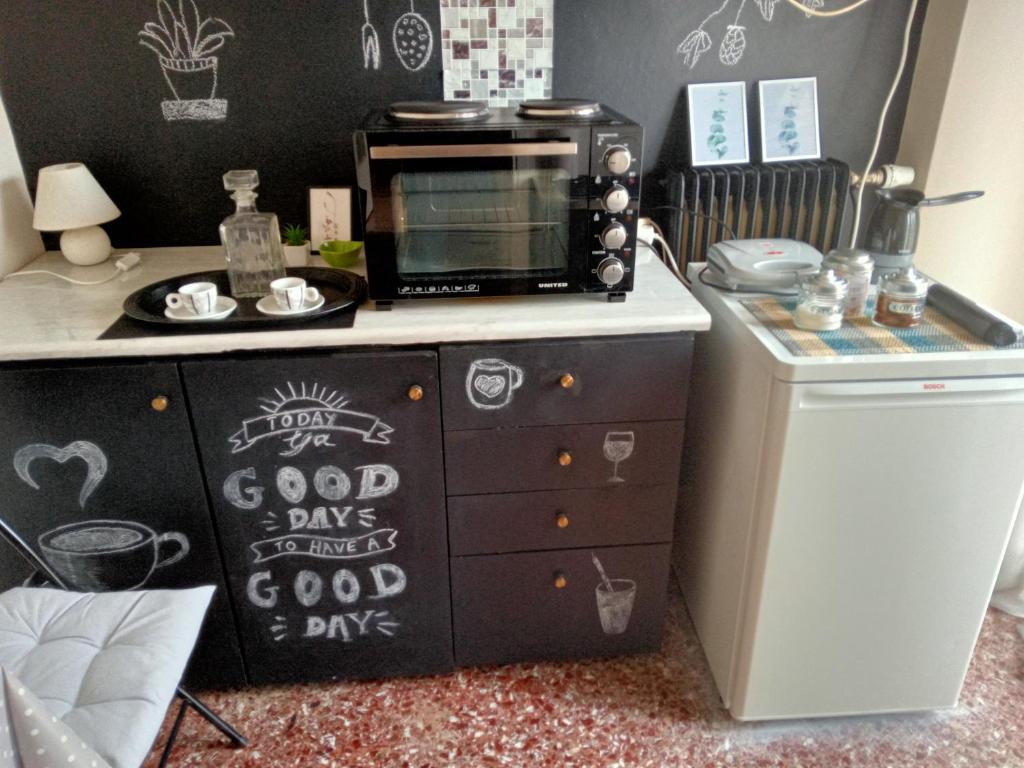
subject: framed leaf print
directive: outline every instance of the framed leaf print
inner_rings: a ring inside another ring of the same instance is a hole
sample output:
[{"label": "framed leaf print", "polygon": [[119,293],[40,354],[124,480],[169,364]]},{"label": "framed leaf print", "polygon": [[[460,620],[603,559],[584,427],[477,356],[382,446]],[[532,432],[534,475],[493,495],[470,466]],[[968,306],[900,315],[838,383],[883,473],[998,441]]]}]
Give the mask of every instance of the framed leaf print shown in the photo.
[{"label": "framed leaf print", "polygon": [[821,158],[817,91],[817,81],[815,77],[761,81],[759,82],[761,156],[764,163]]},{"label": "framed leaf print", "polygon": [[736,82],[687,85],[687,94],[691,165],[695,167],[745,163],[750,161],[748,137],[745,82]]}]

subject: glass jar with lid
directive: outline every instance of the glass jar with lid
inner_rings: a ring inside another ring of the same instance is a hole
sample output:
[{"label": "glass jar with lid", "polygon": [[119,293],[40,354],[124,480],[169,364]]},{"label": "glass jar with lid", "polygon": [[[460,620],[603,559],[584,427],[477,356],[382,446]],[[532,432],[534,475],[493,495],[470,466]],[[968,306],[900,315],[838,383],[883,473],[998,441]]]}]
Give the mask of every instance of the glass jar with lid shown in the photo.
[{"label": "glass jar with lid", "polygon": [[840,277],[831,269],[824,269],[818,273],[801,281],[798,301],[794,314],[794,321],[798,328],[814,331],[825,331],[838,329],[842,323],[848,289],[847,281]]},{"label": "glass jar with lid", "polygon": [[822,263],[823,268],[834,270],[838,276],[846,280],[848,285],[848,292],[845,302],[844,317],[849,318],[860,317],[865,313],[875,261],[867,251],[854,248],[839,248],[831,251],[826,255]]},{"label": "glass jar with lid", "polygon": [[919,325],[923,317],[930,282],[918,273],[910,266],[882,276],[879,281],[877,302],[874,317],[874,323],[884,326],[898,328],[910,328]]}]

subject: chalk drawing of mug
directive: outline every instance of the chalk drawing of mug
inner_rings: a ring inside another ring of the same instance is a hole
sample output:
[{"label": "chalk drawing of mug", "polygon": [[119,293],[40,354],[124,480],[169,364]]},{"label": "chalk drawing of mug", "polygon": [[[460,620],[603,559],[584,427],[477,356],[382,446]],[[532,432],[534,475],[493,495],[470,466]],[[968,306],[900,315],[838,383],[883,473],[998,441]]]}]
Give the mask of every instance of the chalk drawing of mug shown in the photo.
[{"label": "chalk drawing of mug", "polygon": [[[186,557],[190,549],[188,538],[181,533],[173,532],[158,534],[147,526],[133,521],[91,520],[61,526],[40,536],[39,543],[43,556],[61,579],[75,589],[86,591],[130,590],[143,586],[155,570],[175,564]],[[176,546],[178,551],[162,555],[161,551],[167,545]]]},{"label": "chalk drawing of mug", "polygon": [[602,628],[606,635],[622,634],[627,630],[636,594],[636,582],[628,579],[612,579],[598,583],[595,589],[598,612]]},{"label": "chalk drawing of mug", "polygon": [[522,386],[524,379],[524,373],[522,369],[506,361],[495,358],[475,360],[469,367],[466,380],[467,395],[472,405],[479,409],[490,410],[503,408],[512,401],[515,390]]}]

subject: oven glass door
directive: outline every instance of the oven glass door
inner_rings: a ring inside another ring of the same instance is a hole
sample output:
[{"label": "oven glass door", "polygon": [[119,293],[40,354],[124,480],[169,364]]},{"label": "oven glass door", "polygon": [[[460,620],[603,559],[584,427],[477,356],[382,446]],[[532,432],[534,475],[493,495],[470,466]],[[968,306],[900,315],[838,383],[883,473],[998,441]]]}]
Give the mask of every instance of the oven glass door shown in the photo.
[{"label": "oven glass door", "polygon": [[[587,137],[561,135],[560,140],[508,132],[475,133],[476,142],[453,143],[451,134],[446,135],[447,143],[425,143],[420,135],[415,143],[380,145],[369,148],[374,207],[367,223],[367,247],[371,284],[375,297],[381,296],[380,285],[398,295],[432,293],[443,288],[471,287],[482,295],[531,292],[539,281],[576,285],[581,279],[578,254],[585,245],[587,195],[586,178],[580,178],[580,155],[588,153]],[[440,133],[427,139],[441,140]]]}]

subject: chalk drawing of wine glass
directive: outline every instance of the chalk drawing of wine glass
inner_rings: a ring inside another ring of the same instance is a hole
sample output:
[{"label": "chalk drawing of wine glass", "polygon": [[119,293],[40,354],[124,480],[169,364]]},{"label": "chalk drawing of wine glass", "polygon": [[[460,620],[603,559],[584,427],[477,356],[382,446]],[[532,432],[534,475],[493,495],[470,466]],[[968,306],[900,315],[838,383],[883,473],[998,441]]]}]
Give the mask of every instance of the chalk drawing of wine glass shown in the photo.
[{"label": "chalk drawing of wine glass", "polygon": [[618,466],[620,462],[626,460],[632,455],[635,444],[635,435],[633,431],[625,431],[621,432],[611,431],[606,434],[603,446],[604,457],[609,461],[614,462],[614,472],[607,482],[626,482],[618,474]]}]

